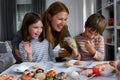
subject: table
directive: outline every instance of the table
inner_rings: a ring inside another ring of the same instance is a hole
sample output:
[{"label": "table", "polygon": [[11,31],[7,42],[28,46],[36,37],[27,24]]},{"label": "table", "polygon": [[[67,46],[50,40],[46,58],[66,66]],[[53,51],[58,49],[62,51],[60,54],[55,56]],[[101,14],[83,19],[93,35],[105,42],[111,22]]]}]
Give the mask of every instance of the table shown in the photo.
[{"label": "table", "polygon": [[[48,62],[44,62],[44,64],[48,64],[49,63],[53,64],[53,69],[54,69],[58,72],[62,72],[62,71],[66,72],[76,70],[78,70],[78,68],[72,68],[74,67],[68,68],[57,66],[64,63],[56,63]],[[6,74],[17,75],[18,77],[21,76],[21,73],[14,72],[13,69],[18,66],[19,66],[19,64],[15,64],[13,65],[9,68],[0,74]],[[94,77],[88,80],[117,80],[117,78],[114,74],[114,76],[104,77],[105,76],[100,76]],[[94,63],[94,62],[93,61],[93,63]]]}]

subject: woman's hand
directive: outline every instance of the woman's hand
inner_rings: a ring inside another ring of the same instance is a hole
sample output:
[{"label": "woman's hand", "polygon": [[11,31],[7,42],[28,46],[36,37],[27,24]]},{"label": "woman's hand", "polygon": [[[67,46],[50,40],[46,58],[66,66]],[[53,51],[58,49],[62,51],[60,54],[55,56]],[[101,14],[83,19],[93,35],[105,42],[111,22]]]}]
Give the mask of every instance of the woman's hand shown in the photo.
[{"label": "woman's hand", "polygon": [[66,41],[68,45],[69,45],[72,50],[72,57],[75,59],[80,60],[81,58],[80,54],[77,48],[77,45],[74,39],[75,38],[69,37],[67,37],[63,40]]},{"label": "woman's hand", "polygon": [[63,40],[66,41],[69,46],[73,49],[77,48],[76,42],[75,42],[74,38],[70,37],[67,37]]}]

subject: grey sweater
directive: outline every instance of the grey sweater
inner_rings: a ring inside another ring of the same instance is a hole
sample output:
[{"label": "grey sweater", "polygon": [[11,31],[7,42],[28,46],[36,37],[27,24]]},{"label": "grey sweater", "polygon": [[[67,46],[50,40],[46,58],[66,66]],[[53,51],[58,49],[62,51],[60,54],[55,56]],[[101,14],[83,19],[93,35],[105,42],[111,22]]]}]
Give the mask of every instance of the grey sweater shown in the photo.
[{"label": "grey sweater", "polygon": [[[45,41],[44,39],[41,43],[39,40],[31,40],[32,48],[32,55],[33,59],[32,62],[36,62],[47,61],[55,61],[52,48],[51,44],[45,39]],[[22,45],[23,40],[19,45],[19,49],[22,56],[22,58],[23,62],[27,62],[26,55],[27,57],[27,54],[23,48],[23,43]]]}]

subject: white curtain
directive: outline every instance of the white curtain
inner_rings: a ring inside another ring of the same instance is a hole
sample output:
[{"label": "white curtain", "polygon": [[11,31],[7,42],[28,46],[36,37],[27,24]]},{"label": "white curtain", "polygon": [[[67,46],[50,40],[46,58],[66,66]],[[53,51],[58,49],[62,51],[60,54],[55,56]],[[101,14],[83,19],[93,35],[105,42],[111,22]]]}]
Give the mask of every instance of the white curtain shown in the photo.
[{"label": "white curtain", "polygon": [[96,1],[92,0],[83,0],[83,5],[84,3],[83,8],[83,20],[84,24],[85,22],[89,16],[95,12],[94,9],[95,11],[94,7],[95,9],[95,3],[94,2]]}]

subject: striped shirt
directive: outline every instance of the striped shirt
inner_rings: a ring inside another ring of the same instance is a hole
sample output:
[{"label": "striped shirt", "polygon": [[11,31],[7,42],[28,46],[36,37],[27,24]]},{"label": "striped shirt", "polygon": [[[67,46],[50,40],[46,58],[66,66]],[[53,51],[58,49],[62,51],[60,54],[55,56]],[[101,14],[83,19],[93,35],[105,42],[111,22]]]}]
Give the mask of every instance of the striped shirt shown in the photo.
[{"label": "striped shirt", "polygon": [[99,61],[104,60],[105,55],[104,50],[104,39],[101,35],[99,36],[97,37],[99,38],[95,39],[92,40],[95,46],[94,48],[96,49],[96,52],[94,56],[87,51],[85,47],[85,40],[86,40],[84,36],[82,34],[78,34],[80,35],[75,36],[75,38],[78,48],[79,51],[81,56],[81,60],[95,60]]},{"label": "striped shirt", "polygon": [[[32,47],[32,55],[33,59],[32,62],[36,62],[47,61],[54,61],[53,53],[52,48],[52,47],[49,42],[45,39],[45,41],[44,39],[41,43],[39,40],[33,40],[31,41]],[[24,41],[22,41],[19,45],[19,49],[22,56],[23,63],[24,61],[25,63],[27,61],[26,56],[27,58],[27,53],[25,51],[22,46],[23,46],[22,42]]]}]

